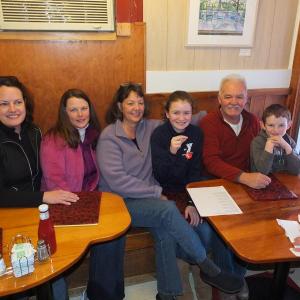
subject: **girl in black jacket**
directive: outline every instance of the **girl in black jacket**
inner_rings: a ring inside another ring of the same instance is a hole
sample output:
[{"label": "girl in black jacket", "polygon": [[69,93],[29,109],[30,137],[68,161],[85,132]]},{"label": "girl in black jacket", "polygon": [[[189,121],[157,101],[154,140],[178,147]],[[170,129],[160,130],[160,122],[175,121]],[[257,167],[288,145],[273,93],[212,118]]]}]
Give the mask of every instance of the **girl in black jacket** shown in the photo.
[{"label": "girl in black jacket", "polygon": [[[166,122],[162,125],[156,128],[151,137],[151,148],[153,172],[155,179],[159,182],[163,189],[163,194],[169,199],[175,201],[178,208],[197,233],[205,246],[207,252],[211,251],[214,261],[223,269],[241,276],[245,275],[245,268],[239,265],[236,261],[232,253],[226,246],[207,222],[202,220],[192,202],[185,188],[188,183],[201,180],[202,172],[202,156],[203,134],[200,128],[191,124],[193,101],[190,95],[183,91],[176,91],[169,96],[165,106]],[[189,285],[188,272],[187,268],[183,265],[181,275],[187,286]],[[199,276],[194,276],[196,291],[200,284],[197,280]],[[179,257],[187,261],[187,258],[178,253]]]}]

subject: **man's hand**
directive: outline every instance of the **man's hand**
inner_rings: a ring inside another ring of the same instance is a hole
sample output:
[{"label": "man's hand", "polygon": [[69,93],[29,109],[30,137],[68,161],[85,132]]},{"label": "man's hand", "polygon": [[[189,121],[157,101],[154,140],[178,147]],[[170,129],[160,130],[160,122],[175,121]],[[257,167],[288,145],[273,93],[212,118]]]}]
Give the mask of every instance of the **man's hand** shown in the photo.
[{"label": "man's hand", "polygon": [[177,135],[179,136],[175,136],[171,139],[170,148],[170,152],[175,155],[176,154],[178,150],[181,146],[188,138],[187,136],[181,135]]},{"label": "man's hand", "polygon": [[237,181],[248,186],[253,188],[258,189],[264,188],[271,183],[271,179],[267,176],[259,172],[251,173],[244,172],[239,176]]},{"label": "man's hand", "polygon": [[265,151],[270,152],[268,153],[273,153],[274,146],[275,147],[279,147],[285,150],[286,154],[289,155],[292,151],[292,149],[290,145],[284,140],[282,136],[272,136],[268,138],[265,147]]}]

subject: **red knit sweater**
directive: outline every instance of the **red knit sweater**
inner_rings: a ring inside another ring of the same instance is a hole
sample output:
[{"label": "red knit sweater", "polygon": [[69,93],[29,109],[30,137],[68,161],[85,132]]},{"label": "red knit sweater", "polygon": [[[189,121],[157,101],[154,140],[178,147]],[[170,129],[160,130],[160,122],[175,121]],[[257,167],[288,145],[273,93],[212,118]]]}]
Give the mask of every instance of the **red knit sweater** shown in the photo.
[{"label": "red knit sweater", "polygon": [[259,121],[256,116],[244,110],[242,113],[243,118],[243,122],[240,134],[236,136],[232,128],[224,121],[220,110],[210,113],[201,120],[200,125],[204,133],[204,137],[203,158],[206,169],[210,174],[220,178],[224,178],[233,181],[244,171],[248,171],[250,167],[249,163],[250,149],[250,144],[252,140],[258,133],[260,129]]}]

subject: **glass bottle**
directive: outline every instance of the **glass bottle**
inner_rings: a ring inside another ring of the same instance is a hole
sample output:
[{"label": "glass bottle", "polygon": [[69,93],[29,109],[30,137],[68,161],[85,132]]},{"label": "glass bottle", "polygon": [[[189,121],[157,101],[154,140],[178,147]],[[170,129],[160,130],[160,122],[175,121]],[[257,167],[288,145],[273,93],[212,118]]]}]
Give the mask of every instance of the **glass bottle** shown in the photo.
[{"label": "glass bottle", "polygon": [[6,271],[6,266],[3,258],[1,252],[0,255],[0,276],[4,274]]},{"label": "glass bottle", "polygon": [[53,224],[50,217],[49,216],[49,209],[47,204],[43,204],[39,206],[40,218],[40,220],[38,230],[38,239],[40,240],[44,240],[45,242],[49,247],[50,253],[51,255],[55,253],[57,248],[56,244],[56,240],[54,228]]}]

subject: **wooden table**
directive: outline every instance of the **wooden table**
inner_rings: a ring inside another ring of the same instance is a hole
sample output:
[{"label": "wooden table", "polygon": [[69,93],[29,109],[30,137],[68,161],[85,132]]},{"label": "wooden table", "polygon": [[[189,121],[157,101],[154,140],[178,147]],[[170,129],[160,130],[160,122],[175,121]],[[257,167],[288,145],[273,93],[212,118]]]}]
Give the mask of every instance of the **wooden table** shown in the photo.
[{"label": "wooden table", "polygon": [[[22,277],[16,278],[11,274],[0,277],[0,297],[20,292],[42,284],[62,273],[76,263],[85,253],[89,245],[114,239],[127,231],[131,221],[130,216],[124,203],[122,198],[115,194],[111,193],[103,192],[100,207],[100,220],[98,225],[82,226],[71,226],[55,228],[57,243],[57,251],[47,263],[35,263],[35,271],[28,275]],[[4,259],[7,266],[10,265],[7,247],[4,245],[9,245],[12,237],[18,234],[22,234],[31,238],[33,244],[36,248],[39,217],[39,213],[37,208],[2,209],[0,211],[0,225],[3,229]]]},{"label": "wooden table", "polygon": [[191,183],[187,187],[195,187],[224,186],[244,213],[240,215],[221,216],[209,217],[209,221],[228,245],[238,257],[247,262],[258,264],[265,263],[275,263],[275,269],[272,286],[272,296],[268,299],[283,299],[284,291],[289,269],[289,262],[294,261],[300,261],[299,257],[294,256],[289,250],[292,245],[284,233],[284,230],[276,223],[276,218],[286,219],[300,211],[300,176],[295,176],[284,174],[276,174],[276,177],[290,189],[298,195],[299,200],[256,201],[252,200],[243,188],[241,184],[233,183],[226,180],[220,179]]}]

